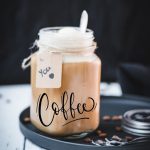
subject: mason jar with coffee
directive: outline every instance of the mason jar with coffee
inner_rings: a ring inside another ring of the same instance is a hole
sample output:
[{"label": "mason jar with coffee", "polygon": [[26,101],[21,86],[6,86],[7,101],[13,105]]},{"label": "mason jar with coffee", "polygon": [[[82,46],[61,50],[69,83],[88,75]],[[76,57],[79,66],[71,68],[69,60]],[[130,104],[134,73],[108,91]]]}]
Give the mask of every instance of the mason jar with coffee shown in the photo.
[{"label": "mason jar with coffee", "polygon": [[85,11],[82,16],[81,23],[80,27],[56,27],[44,28],[39,31],[39,37],[37,41],[36,39],[36,44],[39,50],[31,56],[31,77],[32,95],[32,99],[30,113],[31,120],[32,124],[40,130],[53,135],[62,136],[75,135],[79,135],[83,133],[88,133],[94,131],[99,126],[100,92],[101,63],[100,59],[96,56],[95,52],[96,46],[96,42],[94,42],[94,38],[93,31],[89,29],[86,29],[87,23],[87,15]]}]

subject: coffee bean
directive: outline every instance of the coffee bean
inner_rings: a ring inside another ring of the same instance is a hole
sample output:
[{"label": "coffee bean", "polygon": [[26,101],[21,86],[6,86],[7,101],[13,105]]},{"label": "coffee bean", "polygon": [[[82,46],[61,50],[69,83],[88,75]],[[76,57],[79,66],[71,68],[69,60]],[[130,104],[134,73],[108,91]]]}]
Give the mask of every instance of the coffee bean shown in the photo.
[{"label": "coffee bean", "polygon": [[128,141],[131,141],[133,138],[131,136],[127,136],[124,138]]},{"label": "coffee bean", "polygon": [[112,138],[112,140],[121,141],[122,139],[116,135],[113,135]]},{"label": "coffee bean", "polygon": [[113,117],[112,115],[112,120],[115,121],[119,121],[123,118],[122,117],[121,115],[114,115]]},{"label": "coffee bean", "polygon": [[84,142],[89,143],[93,140],[92,139],[88,137],[87,136],[84,140]]},{"label": "coffee bean", "polygon": [[123,130],[122,129],[120,126],[116,126],[115,129],[115,130],[119,132]]},{"label": "coffee bean", "polygon": [[100,130],[98,130],[96,131],[97,135],[99,135],[103,132]]},{"label": "coffee bean", "polygon": [[107,135],[107,133],[106,133],[102,132],[104,133],[99,134],[100,139],[101,138],[105,138]]},{"label": "coffee bean", "polygon": [[122,115],[119,115],[118,118],[120,120],[122,120]]},{"label": "coffee bean", "polygon": [[29,123],[30,121],[30,117],[25,117],[24,120],[25,123]]},{"label": "coffee bean", "polygon": [[108,115],[104,115],[106,116],[103,116],[103,120],[106,121],[110,121],[111,119],[112,118]]}]

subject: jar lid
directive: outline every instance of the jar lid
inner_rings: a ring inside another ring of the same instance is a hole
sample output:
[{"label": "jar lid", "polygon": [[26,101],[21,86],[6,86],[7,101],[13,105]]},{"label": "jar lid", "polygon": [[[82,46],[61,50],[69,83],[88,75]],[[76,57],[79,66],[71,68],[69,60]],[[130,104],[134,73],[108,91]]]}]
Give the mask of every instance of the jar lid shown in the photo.
[{"label": "jar lid", "polygon": [[142,136],[150,136],[150,109],[134,109],[136,110],[131,110],[124,113],[122,121],[122,127],[125,132],[135,135]]}]

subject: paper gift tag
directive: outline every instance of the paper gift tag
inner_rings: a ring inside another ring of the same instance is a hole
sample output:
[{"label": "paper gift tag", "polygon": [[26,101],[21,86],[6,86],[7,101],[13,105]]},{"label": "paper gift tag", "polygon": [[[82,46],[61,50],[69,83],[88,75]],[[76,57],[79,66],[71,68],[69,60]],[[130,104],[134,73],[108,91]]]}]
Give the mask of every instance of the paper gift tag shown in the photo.
[{"label": "paper gift tag", "polygon": [[36,87],[39,88],[60,88],[61,86],[62,70],[62,55],[58,53],[46,52],[41,52],[43,53],[38,53],[37,58],[37,62],[36,79]]}]

